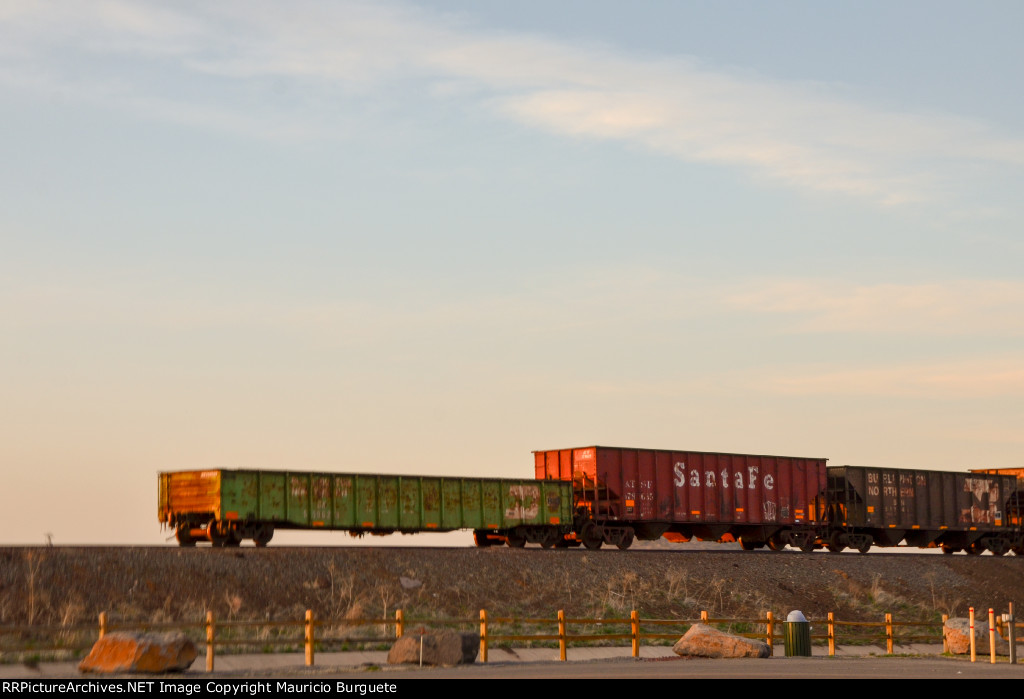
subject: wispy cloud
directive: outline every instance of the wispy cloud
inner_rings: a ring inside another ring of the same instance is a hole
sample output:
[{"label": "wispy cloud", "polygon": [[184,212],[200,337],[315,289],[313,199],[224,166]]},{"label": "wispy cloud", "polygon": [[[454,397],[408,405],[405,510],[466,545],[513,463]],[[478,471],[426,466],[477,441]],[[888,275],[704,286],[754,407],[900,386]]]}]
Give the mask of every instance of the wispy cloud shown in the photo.
[{"label": "wispy cloud", "polygon": [[764,278],[744,285],[644,266],[619,264],[614,267],[567,270],[557,279],[526,279],[520,287],[469,296],[439,291],[426,293],[421,288],[395,289],[377,296],[361,294],[358,301],[339,289],[336,299],[297,297],[283,300],[254,285],[196,287],[182,295],[170,280],[139,280],[117,283],[64,269],[60,281],[11,281],[0,296],[0,319],[12,328],[59,324],[134,325],[182,330],[212,327],[251,327],[330,334],[333,327],[371,344],[381,334],[389,336],[414,328],[488,328],[494,332],[544,336],[552,332],[601,333],[616,327],[643,336],[719,322],[738,323],[777,336],[817,334],[848,334],[860,337],[909,335],[919,338],[1018,338],[1024,334],[1024,281],[953,278],[942,283],[861,285],[837,280]]},{"label": "wispy cloud", "polygon": [[784,318],[784,328],[790,332],[910,333],[943,336],[966,336],[976,332],[1016,337],[1024,333],[1024,282],[1009,280],[952,279],[943,283],[858,285],[845,282],[818,280],[767,280],[749,285],[741,291],[728,294],[724,299],[725,305],[734,310]]},{"label": "wispy cloud", "polygon": [[754,388],[780,394],[906,397],[929,397],[946,399],[991,398],[1002,396],[1024,397],[1024,371],[1018,357],[994,357],[983,359],[975,358],[953,362],[929,362],[886,366],[878,368],[857,368],[845,369],[809,367],[787,373],[778,372],[752,379],[751,384]]},{"label": "wispy cloud", "polygon": [[[238,2],[169,6],[108,0],[97,3],[26,4],[6,10],[0,28],[0,50],[8,59],[0,77],[5,84],[71,90],[84,100],[99,83],[104,102],[201,125],[225,129],[235,119],[247,133],[261,132],[276,139],[283,131],[322,139],[331,131],[326,122],[337,114],[337,94],[368,94],[410,82],[434,87],[435,99],[469,99],[468,108],[484,109],[542,130],[571,137],[624,142],[684,161],[723,165],[799,190],[837,192],[886,204],[935,199],[965,164],[1024,165],[1024,139],[998,135],[979,122],[952,116],[893,112],[851,99],[838,89],[736,75],[703,67],[688,57],[642,58],[607,46],[585,46],[537,36],[496,32],[401,5]],[[174,83],[193,83],[206,77],[270,96],[255,115],[221,91],[173,88]],[[272,95],[281,84],[301,85],[304,98],[290,108]],[[148,62],[146,69],[170,74],[166,80],[151,80],[136,61]]]}]

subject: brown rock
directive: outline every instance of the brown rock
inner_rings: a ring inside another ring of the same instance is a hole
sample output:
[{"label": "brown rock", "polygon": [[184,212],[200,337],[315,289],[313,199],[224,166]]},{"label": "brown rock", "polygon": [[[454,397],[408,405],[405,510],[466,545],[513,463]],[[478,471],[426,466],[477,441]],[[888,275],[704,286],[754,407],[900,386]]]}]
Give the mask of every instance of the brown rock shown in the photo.
[{"label": "brown rock", "polygon": [[387,663],[392,664],[400,664],[404,663],[419,664],[421,660],[421,638],[422,640],[422,664],[427,665],[445,665],[472,664],[475,660],[479,651],[480,639],[479,634],[469,632],[463,633],[445,630],[421,635],[415,634],[404,636],[396,641],[389,652]]},{"label": "brown rock", "polygon": [[[948,618],[944,625],[943,631],[944,638],[951,653],[956,654],[968,654],[970,650],[970,618]],[[988,655],[990,651],[990,644],[988,636],[988,622],[987,617],[976,617],[974,633],[976,655]],[[996,653],[1000,655],[1009,655],[1009,643],[996,633]]]},{"label": "brown rock", "polygon": [[727,658],[746,657],[765,658],[770,657],[771,653],[767,643],[754,639],[750,639],[723,632],[704,624],[695,624],[686,633],[673,647],[673,651],[678,655],[685,656],[695,656],[713,658]]},{"label": "brown rock", "polygon": [[195,646],[183,633],[152,634],[128,632],[114,632],[106,634],[94,644],[89,654],[79,665],[80,672],[111,673],[157,673],[183,671],[189,667],[198,655]]}]

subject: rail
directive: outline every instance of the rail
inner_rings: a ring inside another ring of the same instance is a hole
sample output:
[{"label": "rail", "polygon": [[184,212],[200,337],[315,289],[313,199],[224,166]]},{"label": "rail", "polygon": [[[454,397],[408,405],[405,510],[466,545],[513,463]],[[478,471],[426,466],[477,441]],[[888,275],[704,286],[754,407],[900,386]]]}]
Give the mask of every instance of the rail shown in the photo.
[{"label": "rail", "polygon": [[[678,639],[694,623],[723,626],[736,635],[765,641],[772,649],[783,637],[782,623],[771,611],[754,618],[716,618],[703,611],[697,619],[641,619],[635,609],[622,618],[572,618],[559,609],[555,618],[492,617],[483,609],[477,618],[406,618],[402,610],[397,610],[394,618],[315,619],[312,610],[307,610],[303,619],[267,620],[217,620],[210,610],[202,621],[161,623],[112,621],[106,611],[99,614],[98,624],[0,626],[0,658],[18,654],[50,652],[82,653],[89,650],[95,641],[74,640],[86,634],[100,638],[113,631],[191,631],[199,648],[205,647],[206,671],[213,672],[218,649],[248,647],[266,651],[277,645],[304,649],[306,666],[314,666],[316,651],[331,647],[355,645],[388,645],[408,634],[424,635],[429,627],[448,626],[479,631],[480,640],[479,661],[487,663],[489,648],[517,643],[558,645],[560,661],[567,661],[569,646],[628,641],[632,657],[639,657],[643,642]],[[893,654],[896,643],[942,643],[944,653],[949,651],[943,632],[947,614],[938,622],[898,621],[888,612],[883,621],[840,621],[830,612],[825,619],[811,620],[812,639],[827,643],[828,655],[834,656],[841,639],[842,645],[885,644],[887,654]],[[989,630],[993,650],[995,633],[1006,639],[1009,625],[997,617]],[[351,635],[351,629],[379,629],[373,635]],[[246,635],[248,629],[257,629],[261,636]],[[916,634],[902,633],[910,628],[924,631]],[[11,637],[22,642],[10,644],[5,641]]]}]

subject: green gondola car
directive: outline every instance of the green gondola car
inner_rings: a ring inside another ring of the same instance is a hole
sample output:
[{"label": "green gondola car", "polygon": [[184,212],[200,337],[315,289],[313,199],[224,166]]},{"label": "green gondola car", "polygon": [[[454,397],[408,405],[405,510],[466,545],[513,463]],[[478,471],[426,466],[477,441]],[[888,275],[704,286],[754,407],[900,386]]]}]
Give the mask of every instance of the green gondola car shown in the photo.
[{"label": "green gondola car", "polygon": [[358,535],[473,530],[479,546],[502,542],[517,547],[531,541],[547,547],[572,544],[573,502],[572,483],[555,480],[462,478],[343,473],[323,473],[218,469],[201,471],[163,472],[159,474],[159,520],[173,529],[182,547],[206,540],[216,546],[237,546],[245,539],[252,539],[257,546],[267,545],[276,529],[341,530]]}]

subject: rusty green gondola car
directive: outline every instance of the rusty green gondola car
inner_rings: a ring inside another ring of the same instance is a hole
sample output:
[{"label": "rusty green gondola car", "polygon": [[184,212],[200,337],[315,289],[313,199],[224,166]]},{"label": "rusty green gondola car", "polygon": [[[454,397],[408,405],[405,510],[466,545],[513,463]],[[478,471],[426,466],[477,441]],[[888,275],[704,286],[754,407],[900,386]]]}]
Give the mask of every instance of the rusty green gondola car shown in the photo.
[{"label": "rusty green gondola car", "polygon": [[561,481],[436,477],[369,474],[216,469],[199,471],[163,472],[159,474],[159,519],[164,526],[174,528],[179,544],[187,547],[203,540],[217,546],[236,546],[248,538],[258,546],[266,546],[276,529],[348,531],[356,535],[371,534],[438,532],[473,529],[478,545],[507,542],[512,547],[534,542],[546,547],[571,544],[573,509],[572,483]]}]

